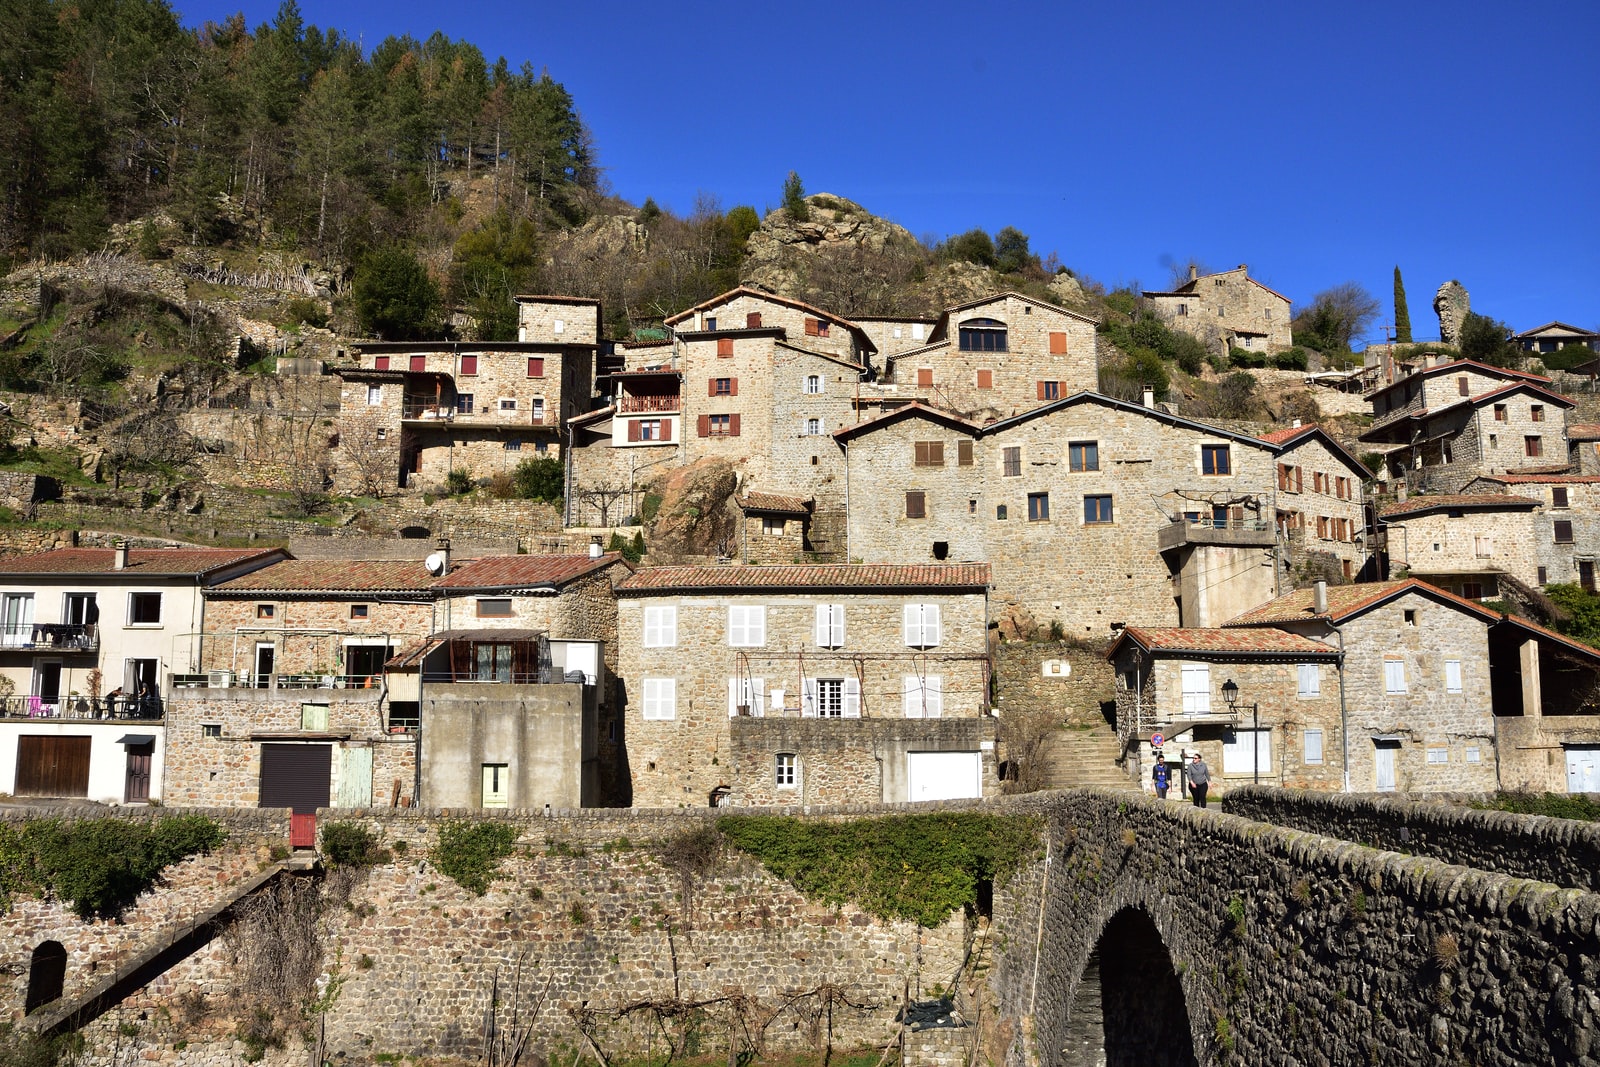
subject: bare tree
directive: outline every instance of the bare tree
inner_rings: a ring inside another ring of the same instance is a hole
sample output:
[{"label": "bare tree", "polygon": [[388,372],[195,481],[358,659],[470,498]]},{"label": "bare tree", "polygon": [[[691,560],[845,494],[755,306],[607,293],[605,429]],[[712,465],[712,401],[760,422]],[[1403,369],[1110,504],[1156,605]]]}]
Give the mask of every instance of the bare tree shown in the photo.
[{"label": "bare tree", "polygon": [[1381,306],[1377,298],[1358,283],[1352,281],[1343,283],[1315,294],[1310,303],[1302,308],[1294,317],[1294,330],[1317,338],[1312,346],[1322,350],[1348,351],[1352,340],[1360,336],[1377,317]]}]

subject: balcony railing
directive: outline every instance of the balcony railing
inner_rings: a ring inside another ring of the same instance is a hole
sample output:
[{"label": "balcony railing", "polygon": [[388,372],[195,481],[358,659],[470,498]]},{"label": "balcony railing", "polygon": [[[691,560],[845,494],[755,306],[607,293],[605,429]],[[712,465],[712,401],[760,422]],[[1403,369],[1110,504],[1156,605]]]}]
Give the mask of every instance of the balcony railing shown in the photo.
[{"label": "balcony railing", "polygon": [[0,717],[61,720],[160,720],[164,715],[162,701],[157,697],[138,697],[105,696],[97,699],[86,696],[65,695],[46,697],[35,694],[0,696]]},{"label": "balcony railing", "polygon": [[564,677],[552,668],[533,672],[497,672],[481,675],[474,671],[450,672],[425,672],[422,677],[425,684],[490,684],[541,685],[571,683],[578,684],[592,684],[583,671],[571,671]]},{"label": "balcony railing", "polygon": [[59,624],[31,623],[27,624],[11,624],[0,628],[0,647],[12,649],[27,649],[44,652],[93,652],[99,649],[98,624]]},{"label": "balcony railing", "polygon": [[173,689],[244,688],[268,689],[275,685],[279,689],[346,689],[377,688],[382,682],[382,674],[291,674],[267,675],[220,671],[207,674],[172,674]]},{"label": "balcony railing", "polygon": [[407,402],[402,405],[402,418],[410,420],[428,420],[451,421],[458,415],[453,405],[447,405],[432,403]]},{"label": "balcony railing", "polygon": [[505,425],[552,426],[559,424],[559,418],[555,413],[540,409],[531,411],[513,410],[502,411],[494,407],[459,412],[454,406],[429,403],[407,403],[402,406],[402,416],[403,420]]},{"label": "balcony railing", "polygon": [[675,412],[681,410],[681,399],[678,394],[662,395],[635,395],[623,394],[619,401],[619,413],[626,414],[632,413]]}]

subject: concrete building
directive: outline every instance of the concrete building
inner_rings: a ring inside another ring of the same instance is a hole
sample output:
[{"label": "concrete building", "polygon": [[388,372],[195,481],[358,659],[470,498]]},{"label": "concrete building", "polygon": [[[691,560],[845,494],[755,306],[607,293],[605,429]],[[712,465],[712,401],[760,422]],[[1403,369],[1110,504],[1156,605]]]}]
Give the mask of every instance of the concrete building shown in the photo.
[{"label": "concrete building", "polygon": [[1194,336],[1217,355],[1226,355],[1231,347],[1272,354],[1291,348],[1291,299],[1249,277],[1246,264],[1232,270],[1203,276],[1191,265],[1187,282],[1173,290],[1163,292],[1147,291],[1142,294],[1146,306],[1170,329]]},{"label": "concrete building", "polygon": [[988,566],[872,566],[665,567],[642,570],[618,585],[621,672],[627,687],[627,745],[636,807],[892,802],[982,796],[997,792],[993,720],[989,717],[986,618]]}]

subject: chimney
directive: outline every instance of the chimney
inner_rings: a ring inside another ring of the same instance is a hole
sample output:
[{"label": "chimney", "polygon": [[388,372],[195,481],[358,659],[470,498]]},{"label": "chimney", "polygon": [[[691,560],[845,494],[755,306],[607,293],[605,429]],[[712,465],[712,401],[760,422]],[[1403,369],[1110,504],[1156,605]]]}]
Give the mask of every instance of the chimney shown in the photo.
[{"label": "chimney", "polygon": [[449,537],[441,537],[436,540],[436,546],[438,555],[442,557],[443,563],[440,574],[448,574],[450,570],[451,543]]},{"label": "chimney", "polygon": [[1143,386],[1142,401],[1144,407],[1154,409],[1155,403],[1153,387],[1149,385]]},{"label": "chimney", "polygon": [[1302,419],[1297,418],[1292,421],[1292,428],[1301,428],[1302,424]]},{"label": "chimney", "polygon": [[1327,581],[1318,579],[1314,584],[1313,591],[1313,610],[1315,615],[1324,615],[1328,612],[1327,589]]},{"label": "chimney", "polygon": [[592,537],[588,549],[588,554],[590,558],[600,558],[603,554],[600,537],[597,535]]},{"label": "chimney", "polygon": [[128,547],[126,541],[119,540],[114,543],[114,561],[113,565],[114,569],[119,571],[126,569],[128,561]]},{"label": "chimney", "polygon": [[1191,262],[1188,267],[1188,280],[1191,282],[1198,280],[1198,268],[1196,264]]},{"label": "chimney", "polygon": [[1238,269],[1243,272],[1248,273],[1247,264],[1242,263],[1238,265]]}]

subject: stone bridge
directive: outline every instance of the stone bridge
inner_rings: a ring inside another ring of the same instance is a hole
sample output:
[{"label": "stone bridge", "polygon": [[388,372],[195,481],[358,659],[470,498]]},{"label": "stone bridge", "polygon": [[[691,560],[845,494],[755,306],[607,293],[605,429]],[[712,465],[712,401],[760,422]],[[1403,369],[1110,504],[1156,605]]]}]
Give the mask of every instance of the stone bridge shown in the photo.
[{"label": "stone bridge", "polygon": [[[794,811],[803,818],[836,820],[946,809],[1036,814],[1045,828],[1040,855],[970,914],[933,929],[875,919],[851,905],[813,901],[738,854],[694,875],[651,845],[708,824],[715,811],[626,811],[455,813],[516,825],[520,851],[483,897],[462,892],[427,859],[445,812],[328,813],[362,819],[395,848],[395,859],[345,886],[317,924],[322,952],[320,1055],[354,1066],[399,1056],[483,1058],[491,1019],[520,1017],[535,1045],[593,1056],[661,1055],[670,1034],[704,1055],[735,1042],[741,1054],[902,1045],[905,1064],[1046,1066],[1206,1064],[1600,1064],[1600,826],[1426,804],[1257,789],[1231,792],[1227,812],[1093,791],[1035,794],[988,803]],[[264,1010],[257,992],[242,987],[239,940],[224,936],[109,1004],[91,936],[73,938],[68,922],[35,902],[0,923],[0,991],[19,1009],[31,944],[46,932],[71,950],[62,1002],[38,1015],[80,1025],[93,1051],[176,1064],[212,1064],[247,1051],[269,1064],[306,1062],[289,1027],[284,1048],[241,1045],[245,1019]],[[907,1000],[925,1006],[953,993],[956,1025],[918,1031],[901,1023]],[[196,878],[192,894],[217,878],[211,861]],[[99,998],[93,1016],[69,1006]]]}]

